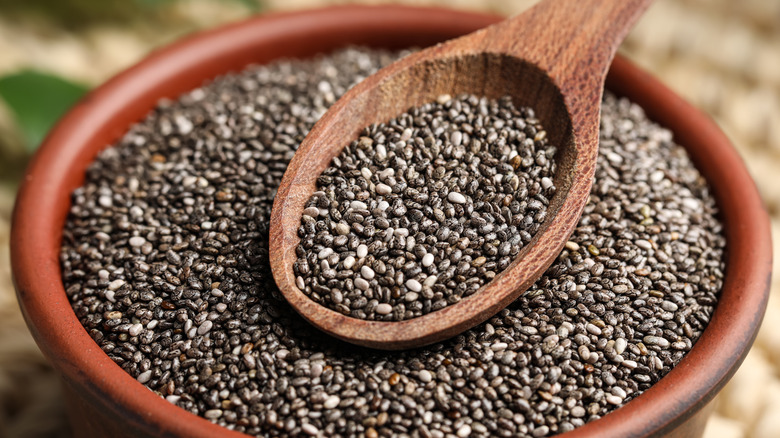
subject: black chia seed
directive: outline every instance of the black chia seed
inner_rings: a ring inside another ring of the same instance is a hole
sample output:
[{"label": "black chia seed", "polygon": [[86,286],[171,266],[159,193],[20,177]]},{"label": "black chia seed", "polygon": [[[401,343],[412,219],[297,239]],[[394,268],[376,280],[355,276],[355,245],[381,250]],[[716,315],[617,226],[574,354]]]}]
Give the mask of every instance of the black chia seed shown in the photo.
[{"label": "black chia seed", "polygon": [[300,140],[325,109],[352,84],[399,55],[354,49],[307,61],[280,62],[225,76],[172,102],[163,102],[114,146],[102,152],[88,170],[84,186],[76,190],[64,231],[61,256],[64,287],[82,324],[106,354],[132,376],[170,402],[225,427],[256,436],[306,435],[321,436],[546,436],[564,432],[605,415],[653,385],[683,358],[704,330],[716,304],[723,277],[725,239],[706,183],[668,131],[647,120],[639,106],[606,94],[602,112],[601,145],[592,195],[576,231],[555,263],[529,291],[489,321],[450,340],[421,349],[392,353],[362,349],[333,340],[307,325],[289,307],[275,287],[268,263],[268,220],[277,185]]},{"label": "black chia seed", "polygon": [[298,233],[301,238],[294,267],[297,287],[316,302],[354,318],[373,320],[403,320],[420,316],[456,303],[472,294],[509,266],[522,247],[529,242],[546,218],[547,206],[556,189],[553,183],[555,147],[548,144],[546,134],[530,108],[516,109],[508,97],[496,100],[465,95],[454,99],[445,94],[436,101],[413,109],[387,123],[369,127],[339,154],[317,180],[318,188],[306,205]]}]

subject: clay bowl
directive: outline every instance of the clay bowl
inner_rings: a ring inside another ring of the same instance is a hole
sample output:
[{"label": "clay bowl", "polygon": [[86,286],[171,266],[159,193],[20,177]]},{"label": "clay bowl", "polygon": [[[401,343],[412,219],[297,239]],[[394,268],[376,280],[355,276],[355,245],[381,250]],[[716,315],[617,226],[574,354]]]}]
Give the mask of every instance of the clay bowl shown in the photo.
[{"label": "clay bowl", "polygon": [[[63,225],[70,203],[70,192],[82,183],[84,171],[97,152],[120,137],[132,123],[142,118],[161,97],[174,97],[218,75],[281,57],[306,57],[350,44],[392,48],[428,45],[458,36],[498,21],[500,17],[444,10],[390,6],[382,7],[344,7],[260,17],[190,37],[158,51],[89,94],[65,116],[47,138],[30,165],[17,199],[12,228],[12,264],[17,293],[25,318],[42,351],[61,374],[65,384],[69,413],[75,437],[136,437],[147,436],[186,437],[243,437],[172,405],[144,387],[107,357],[83,328],[69,305],[61,280],[58,254]],[[619,57],[613,62],[607,87],[638,102],[652,118],[673,130],[711,185],[726,224],[729,258],[722,298],[707,330],[686,358],[659,383],[623,407],[564,436],[570,438],[580,437],[699,436],[709,413],[708,404],[736,370],[750,348],[764,313],[768,292],[771,259],[769,221],[753,183],[735,149],[712,121],[643,71]]]}]

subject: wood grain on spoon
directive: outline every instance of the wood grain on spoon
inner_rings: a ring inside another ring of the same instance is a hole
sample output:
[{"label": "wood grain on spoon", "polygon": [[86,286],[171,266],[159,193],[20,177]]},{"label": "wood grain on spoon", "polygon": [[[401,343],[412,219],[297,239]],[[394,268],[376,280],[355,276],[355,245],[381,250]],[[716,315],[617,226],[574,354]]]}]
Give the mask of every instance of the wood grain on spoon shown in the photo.
[{"label": "wood grain on spoon", "polygon": [[[525,291],[541,276],[558,255],[577,224],[590,192],[598,149],[599,114],[604,80],[610,63],[621,41],[652,0],[546,0],[520,15],[465,36],[410,55],[379,71],[350,90],[321,118],[302,143],[282,179],[272,211],[270,233],[270,258],[273,274],[281,291],[292,307],[314,326],[342,340],[369,347],[394,350],[422,346],[454,336],[494,315]],[[530,243],[521,250],[512,264],[475,293],[450,306],[413,319],[391,322],[362,320],[341,314],[313,301],[296,287],[293,269],[299,240],[297,232],[305,204],[316,189],[316,179],[338,154],[369,125],[386,122],[412,108],[434,100],[443,93],[455,96],[465,93],[494,98],[510,95],[517,106],[532,107],[547,132],[550,143],[558,147],[555,183],[558,189],[548,208],[547,219]]]}]

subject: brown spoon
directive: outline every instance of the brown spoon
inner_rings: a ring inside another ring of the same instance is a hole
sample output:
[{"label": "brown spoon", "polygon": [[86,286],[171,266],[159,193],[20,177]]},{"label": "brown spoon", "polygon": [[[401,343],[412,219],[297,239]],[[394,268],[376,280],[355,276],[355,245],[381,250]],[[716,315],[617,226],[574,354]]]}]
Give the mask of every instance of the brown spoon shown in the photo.
[{"label": "brown spoon", "polygon": [[[539,278],[559,254],[577,224],[590,193],[598,150],[600,107],[604,82],[609,65],[621,41],[652,0],[546,0],[519,15],[492,26],[410,55],[381,70],[358,84],[333,105],[313,128],[300,146],[283,177],[273,207],[270,230],[270,261],[275,280],[291,306],[314,326],[342,340],[369,347],[394,350],[427,345],[455,335],[486,320],[513,301]],[[349,317],[314,302],[297,287],[293,270],[299,238],[297,234],[305,204],[316,189],[316,180],[336,156],[368,126],[388,121],[411,108],[433,101],[442,94],[456,96],[466,93],[493,98],[511,95],[516,105],[532,107],[546,130],[551,144],[558,146],[557,169],[554,181],[558,189],[547,210],[547,219],[529,244],[523,248],[509,267],[473,294],[452,305],[416,318],[395,322],[370,321]]]}]

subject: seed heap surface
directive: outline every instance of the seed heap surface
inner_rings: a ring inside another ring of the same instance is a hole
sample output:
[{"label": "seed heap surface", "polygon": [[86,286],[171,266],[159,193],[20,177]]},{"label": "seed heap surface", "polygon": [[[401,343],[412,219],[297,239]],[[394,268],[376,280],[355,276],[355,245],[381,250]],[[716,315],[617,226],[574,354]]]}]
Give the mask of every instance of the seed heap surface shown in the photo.
[{"label": "seed heap surface", "polygon": [[349,49],[317,60],[276,63],[219,79],[172,102],[164,102],[114,146],[102,152],[88,170],[84,186],[76,190],[62,239],[62,276],[75,312],[96,343],[125,371],[170,402],[228,428],[258,436],[304,435],[319,436],[545,436],[567,431],[610,412],[648,388],[677,364],[698,338],[712,314],[723,277],[724,240],[706,184],[668,132],[648,121],[638,106],[606,95],[602,114],[601,145],[591,199],[571,239],[554,264],[529,291],[489,321],[450,340],[421,349],[392,353],[360,349],[328,338],[306,324],[286,304],[271,279],[267,250],[269,213],[278,182],[298,143],[327,106],[351,84],[390,60],[391,55]]},{"label": "seed heap surface", "polygon": [[417,317],[453,304],[470,295],[510,265],[521,248],[528,243],[546,217],[547,204],[555,192],[553,178],[555,147],[547,143],[546,134],[530,108],[516,109],[508,97],[496,100],[466,95],[453,99],[446,95],[433,102],[414,109],[384,124],[371,126],[341,152],[318,179],[318,188],[306,205],[299,230],[298,259],[294,265],[297,286],[316,302],[355,318],[373,320],[402,320]]}]

